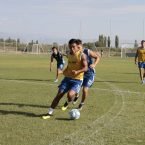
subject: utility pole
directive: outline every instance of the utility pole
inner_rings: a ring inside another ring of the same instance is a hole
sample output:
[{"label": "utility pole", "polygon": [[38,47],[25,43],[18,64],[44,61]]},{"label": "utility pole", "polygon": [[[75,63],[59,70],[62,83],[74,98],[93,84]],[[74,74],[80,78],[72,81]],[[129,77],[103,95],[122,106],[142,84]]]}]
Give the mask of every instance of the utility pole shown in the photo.
[{"label": "utility pole", "polygon": [[82,35],[82,22],[80,20],[79,32],[79,39],[81,39],[82,38],[81,33]]}]

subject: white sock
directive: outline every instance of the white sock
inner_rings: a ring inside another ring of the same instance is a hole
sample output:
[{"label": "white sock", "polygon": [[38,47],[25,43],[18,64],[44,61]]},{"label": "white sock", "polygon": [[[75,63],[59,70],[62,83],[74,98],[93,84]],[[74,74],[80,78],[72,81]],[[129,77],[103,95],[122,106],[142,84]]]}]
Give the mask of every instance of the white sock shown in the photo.
[{"label": "white sock", "polygon": [[53,108],[49,108],[48,110],[48,114],[52,115],[51,114],[55,111],[54,110]]}]

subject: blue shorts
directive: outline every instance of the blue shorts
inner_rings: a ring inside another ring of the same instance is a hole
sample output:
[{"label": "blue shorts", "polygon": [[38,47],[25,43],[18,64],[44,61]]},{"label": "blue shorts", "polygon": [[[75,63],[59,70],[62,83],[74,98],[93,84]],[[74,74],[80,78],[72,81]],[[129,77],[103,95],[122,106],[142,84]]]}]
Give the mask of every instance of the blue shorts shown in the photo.
[{"label": "blue shorts", "polygon": [[82,81],[81,80],[77,80],[65,77],[62,81],[60,85],[58,86],[59,90],[59,92],[67,93],[68,91],[72,90],[76,92],[77,93],[79,93],[80,90],[82,85]]},{"label": "blue shorts", "polygon": [[64,63],[59,63],[61,64],[57,64],[57,69],[63,70],[64,66]]},{"label": "blue shorts", "polygon": [[144,68],[145,70],[145,62],[138,62],[138,67],[140,68]]},{"label": "blue shorts", "polygon": [[94,74],[89,76],[87,75],[88,76],[84,76],[84,78],[82,86],[84,87],[88,87],[89,88],[93,85],[95,76]]}]

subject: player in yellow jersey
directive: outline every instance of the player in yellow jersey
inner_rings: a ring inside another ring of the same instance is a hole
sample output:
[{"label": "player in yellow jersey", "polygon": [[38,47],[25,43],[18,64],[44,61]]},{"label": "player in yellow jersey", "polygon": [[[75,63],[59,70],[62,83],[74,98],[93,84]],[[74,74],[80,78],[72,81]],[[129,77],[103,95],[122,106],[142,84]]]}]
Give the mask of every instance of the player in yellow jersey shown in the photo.
[{"label": "player in yellow jersey", "polygon": [[55,98],[54,98],[50,107],[48,110],[48,113],[45,115],[41,117],[44,119],[48,119],[53,113],[55,108],[58,104],[60,100],[64,95],[66,92],[67,94],[68,102],[72,102],[75,96],[75,94],[79,92],[80,91],[83,80],[84,74],[88,69],[87,61],[86,56],[78,47],[78,43],[77,39],[71,39],[69,42],[69,46],[70,52],[67,57],[68,57],[68,64],[66,68],[63,73],[65,77],[64,78],[59,86],[59,89],[57,94]]},{"label": "player in yellow jersey", "polygon": [[[100,60],[100,54],[97,52],[90,50],[86,48],[83,48],[82,41],[78,39],[78,42],[79,46],[78,44],[79,49],[83,51],[84,54],[86,54],[88,66],[88,70],[84,73],[84,77],[82,85],[82,97],[81,102],[78,107],[79,110],[82,110],[83,107],[86,99],[88,95],[89,89],[93,84],[94,83],[95,73],[96,75],[95,70],[95,68],[98,63]],[[66,101],[63,106],[62,109],[64,112],[67,109],[68,105],[69,105],[67,101]],[[76,96],[73,101],[73,104],[76,104],[77,100],[78,100],[79,94],[76,94]]]},{"label": "player in yellow jersey", "polygon": [[135,56],[135,63],[136,65],[138,61],[138,66],[140,75],[141,83],[144,84],[145,84],[145,40],[142,40],[141,43],[141,47],[138,48]]}]

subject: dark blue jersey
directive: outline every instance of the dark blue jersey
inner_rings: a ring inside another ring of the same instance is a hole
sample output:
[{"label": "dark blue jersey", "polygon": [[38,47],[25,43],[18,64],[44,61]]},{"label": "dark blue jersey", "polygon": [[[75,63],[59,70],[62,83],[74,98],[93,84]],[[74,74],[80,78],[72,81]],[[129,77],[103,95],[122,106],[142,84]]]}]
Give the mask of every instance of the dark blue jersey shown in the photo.
[{"label": "dark blue jersey", "polygon": [[56,53],[58,54],[52,53],[52,57],[57,61],[57,64],[63,64],[64,62],[63,56],[60,52]]},{"label": "dark blue jersey", "polygon": [[85,77],[87,75],[94,75],[95,73],[95,69],[93,69],[89,66],[92,64],[93,64],[93,60],[90,55],[89,52],[90,50],[86,48],[84,48],[83,53],[86,54],[87,58],[88,67],[88,71],[84,73]]}]

